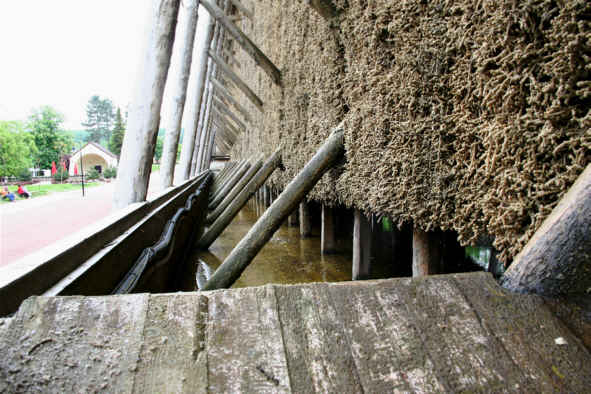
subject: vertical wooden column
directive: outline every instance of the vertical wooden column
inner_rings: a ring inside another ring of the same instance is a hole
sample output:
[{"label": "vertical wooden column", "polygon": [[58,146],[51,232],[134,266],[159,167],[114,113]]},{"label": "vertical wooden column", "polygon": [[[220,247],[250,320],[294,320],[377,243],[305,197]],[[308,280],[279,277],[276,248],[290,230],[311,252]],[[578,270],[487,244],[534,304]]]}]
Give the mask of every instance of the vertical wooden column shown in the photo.
[{"label": "vertical wooden column", "polygon": [[179,8],[180,0],[155,0],[150,17],[149,25],[152,29],[150,33],[146,35],[145,53],[138,72],[142,77],[138,79],[129,114],[127,130],[123,141],[114,195],[114,206],[119,209],[135,202],[144,201],[146,197],[156,143],[156,139],[160,123],[160,114],[162,102],[172,51]]},{"label": "vertical wooden column", "polygon": [[163,147],[161,169],[161,180],[164,188],[172,186],[182,120],[184,107],[187,95],[187,91],[194,48],[194,44],[198,19],[198,12],[199,2],[195,0],[182,1],[179,13],[179,22],[177,27],[176,38],[173,48],[172,64],[170,68],[171,74],[168,83],[171,88],[170,98],[167,104],[170,110],[170,117],[165,127],[166,132]]},{"label": "vertical wooden column", "polygon": [[264,206],[266,207],[270,206],[270,200],[269,187],[265,185],[263,188],[263,190]]},{"label": "vertical wooden column", "polygon": [[299,226],[299,206],[298,209],[291,213],[288,218],[288,226],[291,227],[295,227]]},{"label": "vertical wooden column", "polygon": [[353,251],[353,256],[352,279],[356,280],[369,279],[371,272],[371,255],[372,257],[371,227],[368,220],[362,212],[356,209],[354,213]]},{"label": "vertical wooden column", "polygon": [[439,234],[435,232],[426,232],[419,228],[415,227],[413,231],[413,250],[412,265],[413,277],[423,276],[437,274],[442,272],[441,265],[441,244]]},{"label": "vertical wooden column", "polygon": [[299,212],[300,234],[301,238],[307,238],[311,236],[312,232],[312,228],[310,215],[308,203],[306,201],[302,201],[299,206]]},{"label": "vertical wooden column", "polygon": [[204,110],[203,99],[207,77],[211,69],[208,65],[208,60],[205,55],[209,49],[213,38],[214,30],[214,19],[206,12],[201,12],[202,16],[197,28],[197,42],[194,49],[193,60],[191,68],[191,73],[188,83],[188,91],[183,120],[184,135],[179,166],[179,175],[181,180],[187,180],[191,174],[191,163],[196,143],[199,144],[196,140],[200,116]]},{"label": "vertical wooden column", "polygon": [[321,230],[321,254],[330,254],[336,252],[336,247],[335,226],[333,213],[333,209],[323,204],[322,207]]}]

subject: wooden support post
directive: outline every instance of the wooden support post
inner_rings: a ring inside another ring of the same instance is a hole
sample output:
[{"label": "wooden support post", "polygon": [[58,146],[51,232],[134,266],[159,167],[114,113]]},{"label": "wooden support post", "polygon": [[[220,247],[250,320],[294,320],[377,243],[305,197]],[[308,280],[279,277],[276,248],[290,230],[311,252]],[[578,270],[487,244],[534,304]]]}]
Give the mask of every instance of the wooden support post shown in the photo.
[{"label": "wooden support post", "polygon": [[222,103],[218,98],[214,97],[214,100],[213,98],[215,108],[221,113],[227,116],[235,122],[235,124],[243,130],[247,129],[246,125],[233,113],[227,108],[227,106]]},{"label": "wooden support post", "polygon": [[170,61],[174,39],[180,0],[160,0],[150,15],[150,25],[153,29],[150,34],[146,36],[146,52],[137,74],[144,75],[138,83],[131,105],[127,129],[123,141],[114,194],[114,205],[118,210],[132,203],[144,201],[146,197],[160,121],[161,107]]},{"label": "wooden support post", "polygon": [[441,260],[441,247],[440,238],[438,234],[434,232],[426,232],[419,228],[413,228],[412,261],[412,267],[413,277],[425,276],[430,275],[442,273]]},{"label": "wooden support post", "polygon": [[263,186],[263,195],[265,209],[266,208],[270,206],[269,200],[270,202],[269,195],[269,189],[267,185]]},{"label": "wooden support post", "polygon": [[352,279],[357,280],[369,279],[371,274],[372,244],[371,226],[368,220],[362,212],[356,209],[354,213],[353,251],[353,256]]},{"label": "wooden support post", "polygon": [[265,163],[237,196],[207,230],[200,240],[197,243],[197,247],[201,249],[207,249],[217,238],[231,222],[248,201],[253,197],[268,178],[280,164],[281,160],[279,148]]},{"label": "wooden support post", "polygon": [[322,176],[334,163],[344,151],[344,132],[341,125],[334,130],[326,141],[298,175],[289,183],[283,192],[232,251],[207,283],[203,290],[211,290],[230,287],[246,268],[261,249],[268,241],[286,218],[297,206],[301,202]]},{"label": "wooden support post", "polygon": [[311,237],[312,233],[312,228],[310,214],[308,204],[306,201],[302,201],[299,206],[299,214],[300,234],[301,238],[306,238]]},{"label": "wooden support post", "polygon": [[229,164],[229,168],[228,169],[224,174],[214,181],[214,184],[212,185],[211,192],[212,194],[216,192],[225,182],[233,172],[235,168],[236,163],[234,162],[233,162]]},{"label": "wooden support post", "polygon": [[220,82],[213,78],[210,82],[211,82],[215,89],[215,92],[220,96],[224,98],[230,102],[234,108],[235,108],[239,111],[246,121],[251,122],[252,118],[248,112],[230,93],[224,86],[220,84]]},{"label": "wooden support post", "polygon": [[[183,120],[183,128],[184,130],[178,174],[182,181],[187,179],[197,171],[192,168],[192,159],[196,144],[201,143],[197,137],[199,121],[206,110],[206,104],[203,100],[207,76],[211,71],[211,67],[208,67],[206,55],[212,41],[214,32],[214,22],[208,13],[205,13],[198,24],[197,31],[197,40],[192,58],[191,72],[188,82],[187,99],[185,105]],[[174,162],[176,162],[176,151],[174,157]]]},{"label": "wooden support post", "polygon": [[323,204],[322,207],[321,230],[321,254],[331,254],[336,252],[336,247],[335,226],[332,208]]},{"label": "wooden support post", "polygon": [[220,68],[230,79],[234,83],[236,87],[240,89],[253,104],[263,113],[263,102],[246,83],[244,83],[241,79],[221,58],[211,51],[209,51],[209,55],[212,59]]},{"label": "wooden support post", "polygon": [[532,292],[547,296],[556,296],[571,293],[589,294],[591,287],[591,163],[586,168],[535,233],[507,270],[502,278],[502,285],[509,290],[519,292]]},{"label": "wooden support post", "polygon": [[244,163],[244,161],[241,161],[236,163],[232,169],[224,179],[223,182],[218,183],[214,184],[214,186],[212,189],[210,200],[212,199],[214,195],[218,193],[225,185],[235,174],[240,168]]},{"label": "wooden support post", "polygon": [[165,127],[166,132],[164,140],[161,165],[160,169],[162,185],[165,188],[172,186],[176,161],[184,107],[187,95],[187,90],[192,60],[198,17],[198,10],[199,4],[198,0],[181,1],[175,42],[173,48],[172,65],[170,69],[175,72],[168,77],[168,83],[172,88],[171,98],[168,104],[170,116]]},{"label": "wooden support post", "polygon": [[201,0],[201,3],[206,10],[219,22],[223,25],[236,41],[255,61],[273,81],[277,85],[281,86],[281,72],[255,44],[237,27],[229,19],[222,10],[209,0]]},{"label": "wooden support post", "polygon": [[291,213],[288,218],[288,226],[291,227],[298,227],[299,225],[299,206],[298,209],[294,210],[295,211]]},{"label": "wooden support post", "polygon": [[242,178],[216,208],[215,210],[208,215],[206,219],[206,223],[213,223],[222,213],[238,195],[257,173],[263,165],[261,158],[254,163]]},{"label": "wooden support post", "polygon": [[251,164],[246,160],[241,167],[231,179],[220,190],[213,198],[208,206],[209,209],[215,209],[241,179],[251,166]]},{"label": "wooden support post", "polygon": [[315,10],[325,19],[329,20],[333,18],[338,15],[336,8],[331,0],[306,0],[308,4]]}]

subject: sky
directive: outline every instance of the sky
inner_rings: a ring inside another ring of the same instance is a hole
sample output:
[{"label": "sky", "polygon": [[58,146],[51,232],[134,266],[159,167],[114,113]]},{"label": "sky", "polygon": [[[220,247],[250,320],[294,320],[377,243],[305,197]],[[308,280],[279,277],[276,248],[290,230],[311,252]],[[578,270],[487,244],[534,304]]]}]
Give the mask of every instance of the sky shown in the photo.
[{"label": "sky", "polygon": [[124,111],[129,103],[134,86],[148,20],[150,0],[0,0],[0,120],[26,120],[34,108],[49,104],[65,116],[64,129],[83,129],[80,123],[84,121],[86,104],[91,96],[96,95],[110,99]]}]

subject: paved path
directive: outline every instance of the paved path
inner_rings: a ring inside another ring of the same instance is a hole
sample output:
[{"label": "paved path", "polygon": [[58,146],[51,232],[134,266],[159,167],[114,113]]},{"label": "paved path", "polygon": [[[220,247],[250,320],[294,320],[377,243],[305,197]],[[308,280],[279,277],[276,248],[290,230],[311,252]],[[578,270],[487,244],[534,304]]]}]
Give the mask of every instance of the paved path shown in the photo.
[{"label": "paved path", "polygon": [[[72,234],[110,214],[112,210],[112,200],[115,182],[85,189],[87,195],[83,198],[80,191],[54,193],[46,196],[25,200],[18,199],[16,203],[0,204],[0,266],[12,263],[23,257]],[[155,172],[151,178],[148,196],[150,197],[162,189],[159,173]],[[34,186],[29,188],[34,194]]]}]

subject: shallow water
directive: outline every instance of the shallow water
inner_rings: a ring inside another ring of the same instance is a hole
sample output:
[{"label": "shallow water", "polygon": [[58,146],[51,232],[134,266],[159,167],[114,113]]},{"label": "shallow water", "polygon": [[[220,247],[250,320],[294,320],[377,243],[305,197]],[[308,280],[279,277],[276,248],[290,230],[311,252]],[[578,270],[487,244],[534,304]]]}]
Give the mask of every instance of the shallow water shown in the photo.
[{"label": "shallow water", "polygon": [[[320,228],[314,228],[312,238],[301,239],[299,233],[299,227],[287,227],[287,220],[276,232],[271,239],[259,253],[232,287],[236,288],[252,286],[258,286],[271,283],[282,284],[289,284],[313,282],[331,282],[351,280],[351,272],[352,262],[350,248],[342,247],[343,252],[331,255],[320,255]],[[241,211],[233,221],[211,246],[208,251],[198,251],[194,253],[191,259],[192,272],[190,273],[191,283],[187,282],[184,290],[188,291],[196,289],[197,280],[202,283],[209,272],[213,272],[223,261],[253,225],[259,216],[264,212],[263,207],[250,201]]]}]

